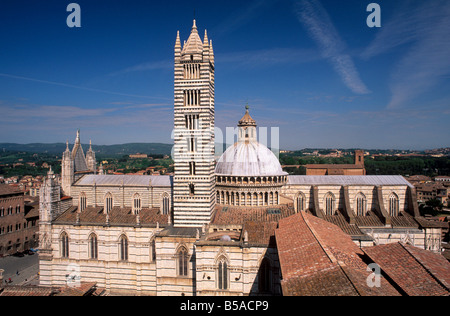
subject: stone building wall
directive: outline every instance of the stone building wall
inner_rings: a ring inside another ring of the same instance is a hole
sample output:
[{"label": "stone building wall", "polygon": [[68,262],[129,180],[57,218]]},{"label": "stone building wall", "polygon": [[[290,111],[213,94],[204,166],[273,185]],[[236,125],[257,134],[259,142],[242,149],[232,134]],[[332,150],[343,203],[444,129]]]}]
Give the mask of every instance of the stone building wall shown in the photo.
[{"label": "stone building wall", "polygon": [[[250,246],[235,242],[227,243],[222,243],[200,242],[197,246],[197,294],[207,296],[234,296],[264,294],[259,292],[259,274],[261,263],[264,258],[270,262],[271,270],[271,294],[280,294],[280,285],[279,262],[276,249],[265,246]],[[228,283],[226,291],[219,289],[218,282],[218,261],[221,257],[226,258],[228,266]]]},{"label": "stone building wall", "polygon": [[[150,295],[156,295],[156,263],[152,258],[152,239],[159,229],[143,227],[138,228],[132,227],[77,226],[69,225],[53,225],[51,240],[52,247],[51,254],[51,261],[45,260],[40,260],[40,279],[41,285],[62,286],[68,284],[67,275],[78,275],[81,282],[97,282],[98,287],[104,287],[113,294]],[[63,233],[67,234],[69,241],[69,258],[62,258],[61,237]],[[91,259],[90,238],[93,234],[97,235],[98,247],[98,259]],[[128,260],[121,260],[120,247],[120,239],[124,235],[128,241]]]},{"label": "stone building wall", "polygon": [[141,208],[160,208],[162,205],[163,196],[168,196],[170,200],[170,204],[172,204],[172,188],[163,186],[145,186],[147,187],[139,186],[72,186],[71,190],[73,199],[73,205],[79,206],[80,200],[80,194],[85,193],[87,200],[87,206],[101,206],[105,205],[105,198],[108,193],[112,194],[113,198],[113,207],[133,207],[133,198],[137,193],[141,200]]}]

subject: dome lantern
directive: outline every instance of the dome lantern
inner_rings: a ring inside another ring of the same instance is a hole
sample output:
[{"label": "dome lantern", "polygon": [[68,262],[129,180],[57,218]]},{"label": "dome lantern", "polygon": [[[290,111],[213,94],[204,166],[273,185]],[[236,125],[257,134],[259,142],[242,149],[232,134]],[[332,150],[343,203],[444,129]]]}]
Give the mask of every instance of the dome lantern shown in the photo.
[{"label": "dome lantern", "polygon": [[245,114],[239,122],[238,125],[239,132],[238,137],[238,142],[256,142],[257,140],[257,136],[256,129],[257,125],[255,120],[250,116],[249,111],[249,107],[247,103],[246,108],[246,112]]}]

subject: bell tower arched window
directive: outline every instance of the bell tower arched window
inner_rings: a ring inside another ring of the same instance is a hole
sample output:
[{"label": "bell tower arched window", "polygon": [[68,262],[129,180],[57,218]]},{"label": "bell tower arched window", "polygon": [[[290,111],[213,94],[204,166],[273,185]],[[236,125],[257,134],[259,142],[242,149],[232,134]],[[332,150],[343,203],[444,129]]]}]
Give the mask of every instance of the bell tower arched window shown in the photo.
[{"label": "bell tower arched window", "polygon": [[326,194],[325,199],[325,207],[326,215],[334,215],[335,209],[335,199],[334,195],[330,192]]},{"label": "bell tower arched window", "polygon": [[389,197],[389,210],[390,216],[398,216],[399,214],[399,200],[398,196],[394,193],[390,193],[392,194]]},{"label": "bell tower arched window", "polygon": [[62,258],[69,258],[69,238],[66,232],[63,232],[60,237],[60,253]]},{"label": "bell tower arched window", "polygon": [[356,198],[356,210],[357,216],[365,216],[367,211],[367,200],[363,193],[358,193],[357,197]]},{"label": "bell tower arched window", "polygon": [[297,197],[296,200],[296,204],[297,212],[304,211],[305,209],[305,195],[301,192],[300,192]]},{"label": "bell tower arched window", "polygon": [[119,244],[120,256],[120,260],[125,261],[129,260],[128,259],[128,241],[127,237],[123,235],[123,236],[120,237]]},{"label": "bell tower arched window", "polygon": [[105,204],[104,209],[105,207],[105,212],[108,213],[112,210],[113,206],[113,197],[111,193],[108,193],[105,197]]},{"label": "bell tower arched window", "polygon": [[93,233],[92,233],[89,238],[89,242],[90,258],[93,259],[98,259],[98,242],[97,235]]},{"label": "bell tower arched window", "polygon": [[133,195],[133,206],[132,210],[135,215],[138,215],[141,210],[141,200],[140,195],[136,193],[137,194]]},{"label": "bell tower arched window", "polygon": [[178,251],[177,256],[177,265],[178,275],[181,276],[188,276],[188,253],[186,248],[185,247],[181,247]]},{"label": "bell tower arched window", "polygon": [[227,259],[223,256],[221,257],[220,257],[217,263],[217,285],[219,290],[228,290],[228,279],[229,281],[228,272],[228,263]]},{"label": "bell tower arched window", "polygon": [[80,210],[81,212],[85,210],[87,206],[87,198],[85,193],[83,191],[80,195]]},{"label": "bell tower arched window", "polygon": [[166,193],[164,193],[162,199],[162,212],[165,216],[166,215],[170,214],[170,199],[168,194]]}]

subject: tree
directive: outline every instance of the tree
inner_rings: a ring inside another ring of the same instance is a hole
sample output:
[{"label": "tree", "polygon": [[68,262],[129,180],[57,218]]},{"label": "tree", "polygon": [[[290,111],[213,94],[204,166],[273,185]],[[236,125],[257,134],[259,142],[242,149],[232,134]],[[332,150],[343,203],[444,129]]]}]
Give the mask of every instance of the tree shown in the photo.
[{"label": "tree", "polygon": [[435,198],[429,200],[424,204],[419,205],[419,210],[422,216],[429,215],[433,216],[437,216],[440,211],[442,211],[444,205],[442,204],[440,200],[439,200]]}]

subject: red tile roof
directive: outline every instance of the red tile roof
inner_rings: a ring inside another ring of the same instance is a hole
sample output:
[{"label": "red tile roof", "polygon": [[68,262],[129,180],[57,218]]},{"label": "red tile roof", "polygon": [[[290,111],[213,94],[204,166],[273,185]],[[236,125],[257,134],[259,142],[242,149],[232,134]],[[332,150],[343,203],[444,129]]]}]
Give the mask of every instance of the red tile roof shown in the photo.
[{"label": "red tile roof", "polygon": [[16,188],[7,184],[0,184],[0,196],[17,195],[24,195],[24,192],[19,190]]},{"label": "red tile roof", "polygon": [[92,296],[98,296],[104,294],[104,289],[98,288],[97,287],[95,282],[81,282],[78,287],[72,287],[66,286],[59,288],[46,287],[38,286],[31,286],[9,285],[4,288],[0,288],[0,296]]},{"label": "red tile roof", "polygon": [[17,286],[15,285],[13,286],[10,285],[2,289],[0,287],[0,296],[50,296],[54,294],[54,289],[50,288],[35,286]]},{"label": "red tile roof", "polygon": [[389,276],[406,295],[413,296],[435,296],[450,295],[450,264],[442,255],[400,243],[381,245],[373,247],[364,248],[364,252],[375,262],[379,265],[384,273]]},{"label": "red tile roof", "polygon": [[362,258],[364,254],[353,242],[350,237],[336,226],[305,212],[301,212],[290,217],[280,220],[279,227],[275,233],[283,279],[282,284],[283,294],[289,296],[319,296],[335,296],[400,295],[384,278],[381,278],[381,287],[369,287],[366,280],[373,272],[367,270],[367,265]]},{"label": "red tile roof", "polygon": [[254,245],[271,245],[275,246],[274,241],[275,230],[280,219],[296,214],[294,208],[286,205],[279,205],[281,206],[265,207],[227,207],[217,206],[211,222],[212,225],[238,225],[242,226],[241,242],[243,240],[245,230],[248,235],[248,243]]}]

